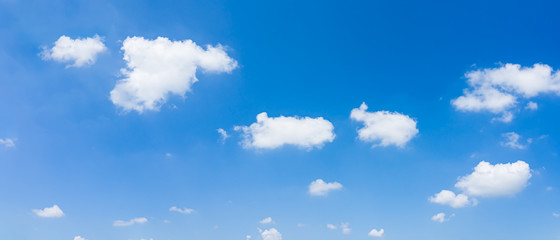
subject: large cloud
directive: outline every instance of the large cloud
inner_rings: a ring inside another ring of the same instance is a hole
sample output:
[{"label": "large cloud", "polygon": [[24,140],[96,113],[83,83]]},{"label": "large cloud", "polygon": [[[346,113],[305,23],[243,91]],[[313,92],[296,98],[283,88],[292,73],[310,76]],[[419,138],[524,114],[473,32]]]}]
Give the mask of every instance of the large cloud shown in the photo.
[{"label": "large cloud", "polygon": [[59,62],[72,62],[72,64],[65,67],[80,67],[93,64],[96,60],[98,54],[107,50],[106,46],[103,43],[102,39],[97,35],[91,38],[90,37],[84,38],[71,39],[71,38],[63,35],[56,41],[51,49],[47,49],[45,48],[41,54],[44,60],[53,60]]},{"label": "large cloud", "polygon": [[514,195],[524,189],[528,185],[528,181],[531,177],[531,170],[528,163],[522,161],[518,161],[514,163],[498,164],[493,165],[487,162],[482,161],[474,168],[474,172],[466,176],[461,177],[454,187],[456,187],[463,190],[466,194],[472,196],[489,197],[508,196]]},{"label": "large cloud", "polygon": [[415,120],[406,115],[400,113],[387,111],[367,112],[368,106],[363,102],[360,107],[356,108],[351,111],[351,119],[359,122],[363,122],[364,126],[358,130],[359,139],[366,142],[374,142],[374,146],[385,146],[394,145],[400,147],[404,147],[406,143],[410,141],[413,137],[417,135],[419,131],[416,127],[417,123]]},{"label": "large cloud", "polygon": [[[465,73],[470,89],[465,89],[463,95],[451,101],[452,105],[458,110],[476,112],[487,111],[496,114],[501,114],[502,116],[494,119],[506,122],[510,122],[513,117],[511,112],[518,104],[520,99],[527,99],[535,97],[541,94],[553,93],[560,96],[560,75],[559,71],[554,71],[550,66],[543,64],[535,64],[531,67],[523,67],[518,64],[511,64],[509,63],[497,68],[482,69]],[[536,110],[537,106],[535,102],[529,102],[529,109]]]},{"label": "large cloud", "polygon": [[53,205],[52,207],[48,207],[41,209],[34,209],[33,212],[38,216],[44,218],[59,218],[64,216],[65,215],[63,211],[60,209],[58,205]]},{"label": "large cloud", "polygon": [[322,180],[323,179],[318,179],[314,181],[309,185],[309,194],[313,196],[326,196],[329,192],[342,189],[343,185],[337,182],[332,182],[328,183]]},{"label": "large cloud", "polygon": [[460,208],[473,205],[476,205],[476,201],[469,199],[467,195],[461,194],[455,194],[454,192],[447,190],[442,190],[442,191],[429,198],[429,202],[436,203],[450,206],[454,208]]},{"label": "large cloud", "polygon": [[268,117],[267,113],[264,112],[257,115],[257,122],[247,126],[236,126],[235,130],[243,132],[243,137],[242,144],[244,148],[269,149],[274,149],[286,145],[293,145],[310,150],[315,147],[320,148],[327,142],[332,142],[336,135],[333,133],[334,127],[332,123],[320,117],[316,118],[293,116],[295,117]]},{"label": "large cloud", "polygon": [[224,47],[220,45],[214,46],[207,45],[205,50],[191,40],[177,41],[172,41],[167,38],[159,37],[153,41],[142,37],[128,37],[123,43],[124,59],[127,63],[127,68],[121,70],[125,78],[119,80],[111,93],[112,102],[127,111],[132,110],[140,112],[147,110],[158,110],[161,104],[165,103],[169,95],[176,95],[184,97],[186,92],[191,91],[191,87],[197,80],[196,73],[198,68],[208,72],[220,73],[224,72],[228,73],[237,67],[237,62],[226,54]]}]

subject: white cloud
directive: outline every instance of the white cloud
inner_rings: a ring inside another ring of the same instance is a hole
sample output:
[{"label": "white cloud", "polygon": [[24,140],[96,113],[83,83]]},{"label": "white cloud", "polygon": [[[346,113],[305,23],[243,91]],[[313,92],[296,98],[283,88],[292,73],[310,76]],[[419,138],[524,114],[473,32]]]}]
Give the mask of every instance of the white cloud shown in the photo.
[{"label": "white cloud", "polygon": [[360,107],[356,108],[351,111],[351,119],[359,122],[363,122],[364,126],[358,130],[359,139],[366,142],[374,142],[374,146],[385,146],[394,145],[400,147],[404,147],[406,143],[410,141],[413,137],[417,135],[419,131],[416,127],[417,123],[415,120],[406,115],[400,113],[387,111],[367,112],[368,106],[363,102]]},{"label": "white cloud", "polygon": [[468,206],[472,206],[476,205],[476,201],[474,200],[470,200],[469,197],[463,194],[457,194],[457,196],[454,192],[447,190],[442,190],[442,191],[429,198],[429,202],[450,206],[454,208],[460,208]]},{"label": "white cloud", "polygon": [[345,223],[341,223],[341,227],[343,235],[344,234],[350,234],[351,232],[351,228],[349,227],[349,223],[347,222]]},{"label": "white cloud", "polygon": [[6,138],[4,139],[0,139],[0,145],[2,145],[7,148],[11,148],[15,147],[15,144],[14,139]]},{"label": "white cloud", "polygon": [[282,240],[282,236],[280,232],[276,231],[278,230],[274,228],[270,228],[270,229],[262,231],[261,234],[263,240]]},{"label": "white cloud", "polygon": [[[501,143],[502,146],[509,147],[515,149],[524,149],[528,146],[520,144],[519,141],[521,138],[522,137],[518,134],[514,132],[510,132],[502,134],[502,138],[503,136],[505,140],[502,142]],[[528,141],[530,142],[531,140],[529,139]]]},{"label": "white cloud", "polygon": [[320,117],[316,118],[293,116],[295,117],[268,117],[267,113],[264,112],[257,115],[257,122],[247,126],[236,126],[234,130],[243,132],[243,137],[242,144],[244,148],[274,149],[286,145],[292,145],[311,150],[313,147],[320,148],[327,142],[332,142],[336,135],[333,133],[334,127],[332,123]]},{"label": "white cloud", "polygon": [[75,240],[87,240],[83,237],[79,236],[75,236],[74,239]]},{"label": "white cloud", "polygon": [[71,39],[71,38],[63,35],[56,41],[51,49],[46,48],[42,51],[41,55],[44,60],[53,60],[57,62],[72,62],[72,64],[65,67],[81,67],[87,65],[91,65],[95,63],[98,54],[107,50],[102,39],[97,35],[91,38],[90,37],[84,38]]},{"label": "white cloud", "polygon": [[[449,221],[449,217],[448,216],[447,218],[445,213],[439,213],[437,214],[433,216],[432,216],[431,220],[435,222],[442,223],[446,221]],[[455,215],[453,214],[452,214],[451,217]]]},{"label": "white cloud", "polygon": [[59,218],[64,216],[65,215],[58,205],[53,205],[52,207],[48,207],[41,209],[37,209],[31,210],[38,216],[44,218]]},{"label": "white cloud", "polygon": [[560,218],[560,214],[558,213],[553,212],[552,214],[553,216],[558,218],[559,216]]},{"label": "white cloud", "polygon": [[[452,105],[458,110],[476,112],[487,111],[496,114],[500,114],[503,116],[493,119],[505,122],[510,122],[513,118],[511,110],[519,104],[518,98],[529,99],[538,95],[552,93],[560,96],[560,71],[554,71],[550,66],[543,64],[535,64],[531,67],[523,67],[518,64],[512,64],[508,63],[497,68],[492,68],[472,71],[465,74],[471,89],[465,89],[463,95],[451,101]],[[538,105],[531,101],[527,104],[526,108],[532,110],[536,110]]]},{"label": "white cloud", "polygon": [[533,110],[537,110],[538,108],[538,104],[534,102],[530,101],[530,103],[529,101],[525,107],[525,109]]},{"label": "white cloud", "polygon": [[259,221],[261,224],[268,224],[273,223],[273,221],[271,217],[268,217]]},{"label": "white cloud", "polygon": [[227,132],[227,131],[221,128],[218,128],[217,131],[220,135],[220,140],[223,144],[225,142],[228,137],[230,137]]},{"label": "white cloud", "polygon": [[252,236],[250,235],[246,235],[246,240],[248,240],[252,238]]},{"label": "white cloud", "polygon": [[347,222],[343,222],[345,223],[341,223],[339,226],[331,224],[327,224],[326,226],[328,229],[335,230],[339,228],[340,228],[343,234],[350,234],[351,232],[351,228],[348,226],[351,225]]},{"label": "white cloud", "polygon": [[142,217],[140,218],[134,218],[128,221],[120,220],[118,220],[114,221],[113,226],[118,227],[130,226],[136,224],[142,224],[148,222],[147,218]]},{"label": "white cloud", "polygon": [[126,111],[134,110],[141,113],[147,110],[157,111],[170,95],[185,96],[186,92],[190,91],[193,84],[198,81],[196,74],[198,67],[205,71],[219,73],[224,72],[229,73],[237,67],[237,62],[226,54],[224,47],[220,45],[214,46],[207,45],[205,50],[191,40],[177,41],[171,41],[167,38],[159,37],[153,41],[142,37],[128,37],[123,43],[124,59],[127,63],[127,67],[120,70],[125,77],[117,82],[115,87],[111,92],[111,99],[114,104],[119,106]]},{"label": "white cloud", "polygon": [[378,229],[372,229],[368,234],[368,236],[381,238],[382,237],[384,233],[384,229],[376,230]]},{"label": "white cloud", "polygon": [[328,195],[329,192],[342,189],[343,185],[337,182],[332,182],[328,183],[322,180],[323,179],[318,179],[316,180],[311,182],[309,186],[309,194],[313,196],[324,196]]},{"label": "white cloud", "polygon": [[489,197],[510,196],[520,192],[528,185],[528,181],[531,177],[531,170],[528,163],[522,161],[518,161],[514,163],[498,164],[492,165],[488,162],[482,161],[474,168],[474,172],[466,176],[461,177],[455,186],[471,196]]},{"label": "white cloud", "polygon": [[190,214],[195,212],[195,210],[193,209],[188,208],[184,208],[182,209],[175,206],[172,206],[169,210],[169,211],[174,212],[178,212],[184,214]]}]

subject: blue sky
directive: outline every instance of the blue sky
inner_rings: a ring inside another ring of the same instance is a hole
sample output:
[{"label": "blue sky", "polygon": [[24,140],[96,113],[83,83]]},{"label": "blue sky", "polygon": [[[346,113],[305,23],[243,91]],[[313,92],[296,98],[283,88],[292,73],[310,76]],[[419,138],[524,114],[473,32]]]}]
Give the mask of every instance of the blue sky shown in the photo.
[{"label": "blue sky", "polygon": [[[560,89],[560,35],[557,30],[559,1],[418,1],[414,2],[382,1],[116,1],[34,1],[0,0],[0,227],[0,239],[73,239],[77,240],[138,239],[170,240],[183,239],[251,239],[255,240],[364,239],[404,240],[409,239],[560,239],[560,160],[558,156]],[[455,196],[439,195],[444,190],[452,191]],[[228,132],[225,141],[217,129]]]}]

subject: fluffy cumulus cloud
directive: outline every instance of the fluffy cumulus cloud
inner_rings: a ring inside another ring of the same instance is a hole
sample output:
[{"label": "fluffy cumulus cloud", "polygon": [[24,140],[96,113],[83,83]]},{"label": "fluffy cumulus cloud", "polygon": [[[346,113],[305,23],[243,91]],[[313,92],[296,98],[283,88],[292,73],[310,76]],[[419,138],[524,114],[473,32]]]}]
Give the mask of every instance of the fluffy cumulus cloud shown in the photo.
[{"label": "fluffy cumulus cloud", "polygon": [[[514,132],[510,132],[502,134],[502,137],[505,139],[501,143],[502,146],[509,147],[515,149],[524,149],[528,146],[519,142],[519,141],[521,138],[522,137],[518,134]],[[532,139],[528,138],[527,143],[531,143]]]},{"label": "fluffy cumulus cloud", "polygon": [[266,230],[265,230],[261,232],[261,237],[262,235],[263,240],[282,240],[282,236],[280,232],[276,229],[275,228],[271,228]]},{"label": "fluffy cumulus cloud", "polygon": [[7,148],[11,148],[15,147],[15,143],[14,139],[6,138],[4,139],[0,139],[0,146],[3,146]]},{"label": "fluffy cumulus cloud", "polygon": [[526,187],[531,176],[531,170],[528,163],[522,161],[518,161],[514,163],[498,164],[493,165],[487,162],[483,161],[476,166],[471,174],[461,177],[455,186],[471,196],[489,197],[510,196],[517,194]]},{"label": "fluffy cumulus cloud", "polygon": [[107,50],[106,46],[103,44],[103,40],[97,35],[93,37],[81,38],[74,39],[63,35],[55,42],[53,47],[49,49],[45,48],[42,52],[41,55],[44,60],[51,60],[59,62],[72,63],[65,67],[80,67],[93,64],[95,63],[98,54]]},{"label": "fluffy cumulus cloud", "polygon": [[37,209],[31,210],[38,216],[44,218],[59,218],[64,216],[65,215],[63,211],[60,209],[58,205],[53,205],[52,207],[48,207],[41,209]]},{"label": "fluffy cumulus cloud", "polygon": [[442,191],[429,198],[429,202],[450,206],[454,208],[460,208],[468,206],[476,205],[476,201],[474,200],[468,199],[470,198],[466,195],[462,194],[455,194],[454,192],[447,190],[442,190]]},{"label": "fluffy cumulus cloud", "polygon": [[[482,69],[465,73],[470,88],[463,91],[463,95],[451,101],[452,105],[458,110],[464,111],[479,112],[485,111],[502,115],[493,119],[505,122],[510,122],[513,118],[512,112],[522,100],[530,99],[541,94],[553,94],[560,95],[560,75],[559,71],[554,71],[550,66],[543,64],[535,64],[531,67],[522,67],[521,65],[508,63],[497,68]],[[537,104],[531,101],[526,105],[526,109],[537,110]]]},{"label": "fluffy cumulus cloud", "polygon": [[141,218],[134,218],[127,221],[121,220],[117,220],[113,222],[113,226],[117,227],[121,227],[130,226],[136,224],[142,224],[148,222],[148,219],[143,217],[139,217]]},{"label": "fluffy cumulus cloud", "polygon": [[325,143],[333,141],[335,137],[333,124],[321,117],[315,118],[293,116],[295,117],[287,117],[283,116],[277,117],[268,117],[267,113],[264,112],[257,115],[257,122],[247,126],[236,126],[235,131],[241,131],[243,139],[241,142],[244,148],[267,149],[274,149],[286,145],[291,145],[310,150],[314,148],[321,148]]},{"label": "fluffy cumulus cloud", "polygon": [[328,183],[321,179],[317,179],[317,180],[311,182],[311,183],[308,188],[309,188],[309,194],[313,196],[327,196],[329,192],[342,189],[343,185],[337,182],[330,182]]},{"label": "fluffy cumulus cloud", "polygon": [[229,73],[237,67],[237,62],[226,54],[224,47],[220,45],[214,46],[207,45],[204,49],[191,40],[177,41],[172,41],[167,38],[162,37],[152,40],[141,37],[128,37],[123,43],[124,59],[128,66],[121,71],[125,78],[120,79],[110,94],[112,102],[126,111],[134,110],[140,112],[148,110],[158,110],[170,95],[185,96],[186,92],[190,91],[193,84],[198,81],[196,75],[199,68],[206,72],[221,73]]},{"label": "fluffy cumulus cloud", "polygon": [[369,236],[376,238],[380,238],[382,237],[384,233],[384,229],[376,230],[378,229],[373,229],[368,233],[368,237]]},{"label": "fluffy cumulus cloud", "polygon": [[169,210],[169,211],[174,212],[176,212],[184,214],[190,214],[195,212],[195,210],[194,209],[186,208],[179,208],[175,206],[172,206]]},{"label": "fluffy cumulus cloud", "polygon": [[413,137],[417,135],[419,131],[416,127],[417,123],[415,120],[408,116],[400,113],[387,111],[367,112],[368,106],[363,102],[360,107],[356,108],[351,111],[351,119],[362,123],[365,125],[358,130],[359,139],[366,142],[373,142],[374,146],[385,146],[394,145],[400,147],[404,147],[406,143],[410,141]]}]

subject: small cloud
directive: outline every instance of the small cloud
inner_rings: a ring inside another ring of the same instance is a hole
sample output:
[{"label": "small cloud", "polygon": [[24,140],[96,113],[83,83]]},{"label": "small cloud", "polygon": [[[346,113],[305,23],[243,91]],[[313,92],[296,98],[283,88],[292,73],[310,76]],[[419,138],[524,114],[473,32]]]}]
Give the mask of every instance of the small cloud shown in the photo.
[{"label": "small cloud", "polygon": [[549,186],[545,188],[547,189],[545,190],[549,191],[553,190],[553,187]]},{"label": "small cloud", "polygon": [[510,112],[504,112],[500,117],[496,117],[492,118],[492,122],[499,121],[497,122],[510,123],[513,119],[513,114]]},{"label": "small cloud", "polygon": [[343,234],[350,234],[351,232],[351,228],[348,226],[351,225],[347,222],[344,222],[339,225],[327,224],[326,226],[328,229],[335,230],[339,228],[340,228]]},{"label": "small cloud", "polygon": [[249,240],[253,237],[251,235],[246,235],[246,240]]},{"label": "small cloud", "polygon": [[470,200],[469,197],[463,194],[455,194],[454,192],[447,190],[442,190],[442,191],[429,198],[429,202],[450,206],[454,208],[460,208],[468,206],[472,206],[476,205],[476,201],[474,200]]},{"label": "small cloud", "polygon": [[38,216],[44,218],[59,218],[64,216],[65,215],[58,205],[54,205],[51,207],[47,207],[43,209],[37,209],[31,210]]},{"label": "small cloud", "polygon": [[142,217],[140,218],[134,218],[128,221],[120,220],[118,220],[114,221],[113,226],[118,227],[130,226],[136,224],[142,224],[148,222],[147,218]]},{"label": "small cloud", "polygon": [[87,240],[83,237],[79,236],[75,236],[74,239],[75,240]]},{"label": "small cloud", "polygon": [[4,139],[0,139],[0,145],[2,145],[7,148],[11,148],[15,147],[15,139],[6,138]]},{"label": "small cloud", "polygon": [[299,223],[298,222],[297,227],[301,227],[299,228],[304,227],[307,225],[305,224]]},{"label": "small cloud", "polygon": [[513,163],[497,164],[493,165],[482,160],[474,169],[474,171],[470,174],[459,178],[459,179],[455,186],[463,191],[470,196],[489,197],[512,196],[522,191],[528,184],[529,179],[532,177],[530,165],[523,161],[518,161]]},{"label": "small cloud", "polygon": [[227,132],[227,131],[221,128],[218,128],[217,131],[220,135],[220,141],[223,143],[225,143],[226,139],[230,137]]},{"label": "small cloud", "polygon": [[267,218],[260,220],[259,223],[264,224],[269,224],[273,223],[273,221],[271,217],[267,217]]},{"label": "small cloud", "polygon": [[437,214],[433,216],[432,216],[431,220],[437,222],[442,223],[446,221],[449,221],[450,217],[454,216],[454,214],[450,215],[452,216],[446,218],[446,214],[444,213],[439,213]]},{"label": "small cloud", "polygon": [[372,229],[368,234],[368,236],[380,238],[382,237],[384,233],[384,229],[376,230],[378,229]]},{"label": "small cloud", "polygon": [[167,157],[171,157],[174,156],[170,153],[166,153],[165,156]]},{"label": "small cloud", "polygon": [[530,101],[529,101],[525,107],[525,109],[532,110],[533,110],[533,111],[538,109],[538,104],[534,102]]},{"label": "small cloud", "polygon": [[261,234],[263,240],[282,240],[282,236],[281,234],[278,230],[274,228],[270,228],[270,229],[262,231]]},{"label": "small cloud", "polygon": [[329,192],[342,189],[343,185],[337,182],[332,182],[328,183],[322,180],[322,179],[318,179],[314,181],[309,185],[309,194],[313,196],[324,196],[328,195]]},{"label": "small cloud", "polygon": [[553,212],[552,215],[557,218],[560,217],[560,213],[557,213]]},{"label": "small cloud", "polygon": [[45,60],[53,60],[57,62],[69,62],[72,64],[66,66],[67,68],[72,67],[81,67],[87,65],[91,65],[95,63],[98,54],[107,50],[106,46],[103,43],[102,38],[97,35],[91,38],[90,37],[84,38],[71,39],[71,38],[63,35],[55,42],[53,47],[50,49],[45,48],[41,54],[42,58]]},{"label": "small cloud", "polygon": [[417,126],[417,121],[407,115],[396,112],[383,111],[371,112],[367,112],[368,106],[363,102],[360,107],[352,109],[350,117],[352,120],[363,123],[363,127],[357,130],[359,139],[365,142],[372,142],[374,143],[373,147],[381,146],[384,147],[392,145],[402,148],[414,137],[419,133]]},{"label": "small cloud", "polygon": [[[521,138],[522,137],[518,134],[514,132],[509,132],[507,133],[502,134],[502,136],[504,139],[504,141],[500,143],[502,146],[509,147],[515,149],[524,149],[528,146],[520,144],[519,141]],[[527,141],[529,145],[532,141],[532,138],[527,140]]]},{"label": "small cloud", "polygon": [[195,210],[194,209],[186,208],[180,209],[182,208],[176,208],[178,207],[174,206],[170,208],[169,211],[174,212],[178,212],[184,214],[191,214],[195,212]]}]

